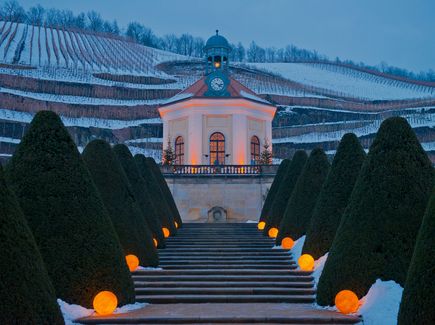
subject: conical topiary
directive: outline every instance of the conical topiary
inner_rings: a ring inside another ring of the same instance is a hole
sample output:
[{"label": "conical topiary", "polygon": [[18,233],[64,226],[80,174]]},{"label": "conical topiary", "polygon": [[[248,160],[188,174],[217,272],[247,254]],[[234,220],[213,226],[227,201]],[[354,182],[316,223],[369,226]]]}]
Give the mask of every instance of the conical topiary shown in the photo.
[{"label": "conical topiary", "polygon": [[279,246],[283,238],[288,237],[296,240],[305,234],[308,225],[318,197],[330,166],[325,152],[321,148],[316,148],[311,153],[298,179],[288,202],[283,218],[282,218],[276,242]]},{"label": "conical topiary", "polygon": [[141,266],[158,266],[159,258],[153,242],[152,235],[144,218],[133,193],[133,190],[121,165],[112,150],[109,144],[103,140],[93,140],[88,144],[83,152],[82,156],[100,193],[118,236],[125,255],[135,255],[139,260]]},{"label": "conical topiary", "polygon": [[359,297],[363,297],[377,279],[396,281],[403,286],[411,258],[417,234],[434,181],[433,169],[431,163],[406,120],[395,116],[384,121],[379,130],[362,167],[347,207],[343,215],[318,285],[317,300],[320,305],[332,305],[336,294],[343,289],[353,290]]},{"label": "conical topiary", "polygon": [[94,296],[100,291],[109,290],[116,294],[120,305],[133,302],[135,296],[133,284],[118,238],[101,198],[77,149],[60,119],[54,112],[42,111],[36,114],[21,142],[18,146],[6,169],[9,182],[16,195],[37,243],[58,297],[69,303],[91,307]]},{"label": "conical topiary", "polygon": [[169,208],[166,203],[166,201],[162,199],[164,196],[151,169],[149,167],[146,161],[146,157],[139,154],[135,155],[134,159],[138,167],[141,174],[145,181],[153,203],[155,207],[161,221],[163,227],[165,227],[169,229],[171,235],[176,235],[175,221]]},{"label": "conical topiary", "polygon": [[155,177],[158,182],[162,192],[163,193],[171,212],[174,219],[177,223],[180,228],[182,225],[182,220],[172,194],[169,188],[167,183],[162,174],[160,169],[153,158],[147,156],[146,161],[149,167],[153,172]]},{"label": "conical topiary", "polygon": [[158,244],[158,248],[165,248],[165,240],[162,229],[162,224],[156,209],[152,201],[152,197],[149,192],[147,185],[141,174],[137,165],[131,154],[126,146],[121,146],[116,148],[119,154],[118,160],[120,160],[124,170],[132,186],[133,192],[152,233]]},{"label": "conical topiary", "polygon": [[330,248],[344,211],[346,207],[365,158],[365,153],[357,137],[352,133],[344,135],[339,145],[329,172],[318,199],[308,227],[302,253],[309,254],[316,260],[328,252]]},{"label": "conical topiary", "polygon": [[1,254],[0,273],[0,324],[64,324],[63,318],[56,300],[55,292],[31,231],[13,194],[6,185],[1,164],[0,167],[0,250]]},{"label": "conical topiary", "polygon": [[293,191],[295,185],[307,160],[308,156],[304,150],[299,150],[295,152],[295,153],[290,163],[287,168],[286,173],[281,182],[272,204],[269,212],[269,216],[267,224],[264,230],[264,234],[267,235],[269,229],[273,227],[275,228],[279,228],[280,224],[286,208],[289,199]]},{"label": "conical topiary", "polygon": [[419,231],[411,263],[409,268],[401,302],[398,319],[398,325],[416,324],[427,325],[435,324],[435,251],[435,191],[433,193],[423,219],[421,227]]},{"label": "conical topiary", "polygon": [[290,159],[284,159],[280,164],[278,168],[277,172],[267,194],[266,198],[264,202],[259,220],[260,222],[262,221],[268,223],[268,221],[269,211],[274,200],[275,196],[278,191],[280,184],[283,179],[288,167],[290,163]]}]

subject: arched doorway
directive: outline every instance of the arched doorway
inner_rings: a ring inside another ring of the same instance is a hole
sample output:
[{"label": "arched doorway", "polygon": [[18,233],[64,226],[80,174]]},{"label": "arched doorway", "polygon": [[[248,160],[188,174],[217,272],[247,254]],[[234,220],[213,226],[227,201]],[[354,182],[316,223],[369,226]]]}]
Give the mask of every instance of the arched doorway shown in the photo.
[{"label": "arched doorway", "polygon": [[175,141],[175,156],[176,156],[175,160],[175,164],[178,165],[183,165],[184,163],[184,140],[182,136],[178,136]]},{"label": "arched doorway", "polygon": [[250,144],[251,152],[251,163],[255,162],[257,164],[260,158],[260,141],[258,137],[257,136],[253,136],[252,135]]},{"label": "arched doorway", "polygon": [[214,132],[210,137],[210,164],[213,165],[224,165],[225,163],[225,138],[223,134],[219,132]]}]

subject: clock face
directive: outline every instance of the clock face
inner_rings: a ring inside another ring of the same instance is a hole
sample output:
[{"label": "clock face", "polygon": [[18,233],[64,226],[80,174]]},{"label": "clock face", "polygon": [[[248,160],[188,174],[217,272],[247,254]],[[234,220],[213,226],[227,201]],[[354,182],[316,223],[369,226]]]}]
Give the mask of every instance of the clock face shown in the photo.
[{"label": "clock face", "polygon": [[211,88],[215,91],[219,91],[223,90],[224,86],[224,82],[223,79],[217,77],[211,80]]}]

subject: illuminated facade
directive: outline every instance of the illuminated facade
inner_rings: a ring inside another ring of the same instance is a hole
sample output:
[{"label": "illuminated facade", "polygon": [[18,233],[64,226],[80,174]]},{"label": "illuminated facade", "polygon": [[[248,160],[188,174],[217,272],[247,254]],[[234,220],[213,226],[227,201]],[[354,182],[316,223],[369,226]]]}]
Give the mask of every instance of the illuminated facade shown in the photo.
[{"label": "illuminated facade", "polygon": [[231,77],[229,70],[229,61],[228,57],[231,50],[227,40],[216,32],[207,42],[204,50],[205,54],[206,68],[204,77],[171,99],[158,109],[163,122],[163,145],[165,150],[169,140],[176,154],[175,163],[181,165],[247,165],[254,164],[258,159],[265,141],[271,144],[272,136],[272,120],[276,110],[274,106]]}]

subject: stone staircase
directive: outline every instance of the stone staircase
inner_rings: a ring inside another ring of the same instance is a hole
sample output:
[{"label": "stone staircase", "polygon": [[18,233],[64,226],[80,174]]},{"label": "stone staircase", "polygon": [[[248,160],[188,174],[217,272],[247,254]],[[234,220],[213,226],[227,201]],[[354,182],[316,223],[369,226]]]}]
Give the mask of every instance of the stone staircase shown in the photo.
[{"label": "stone staircase", "polygon": [[257,229],[255,224],[183,224],[178,235],[167,240],[167,248],[159,251],[161,270],[140,270],[133,273],[137,301],[153,304],[140,310],[126,314],[107,317],[92,317],[80,320],[85,324],[208,324],[216,323],[227,324],[241,323],[284,324],[353,324],[360,321],[359,317],[342,315],[331,311],[315,309],[312,304],[315,300],[315,289],[311,272],[298,271],[290,252],[282,249],[273,249],[274,241],[264,236]]}]

